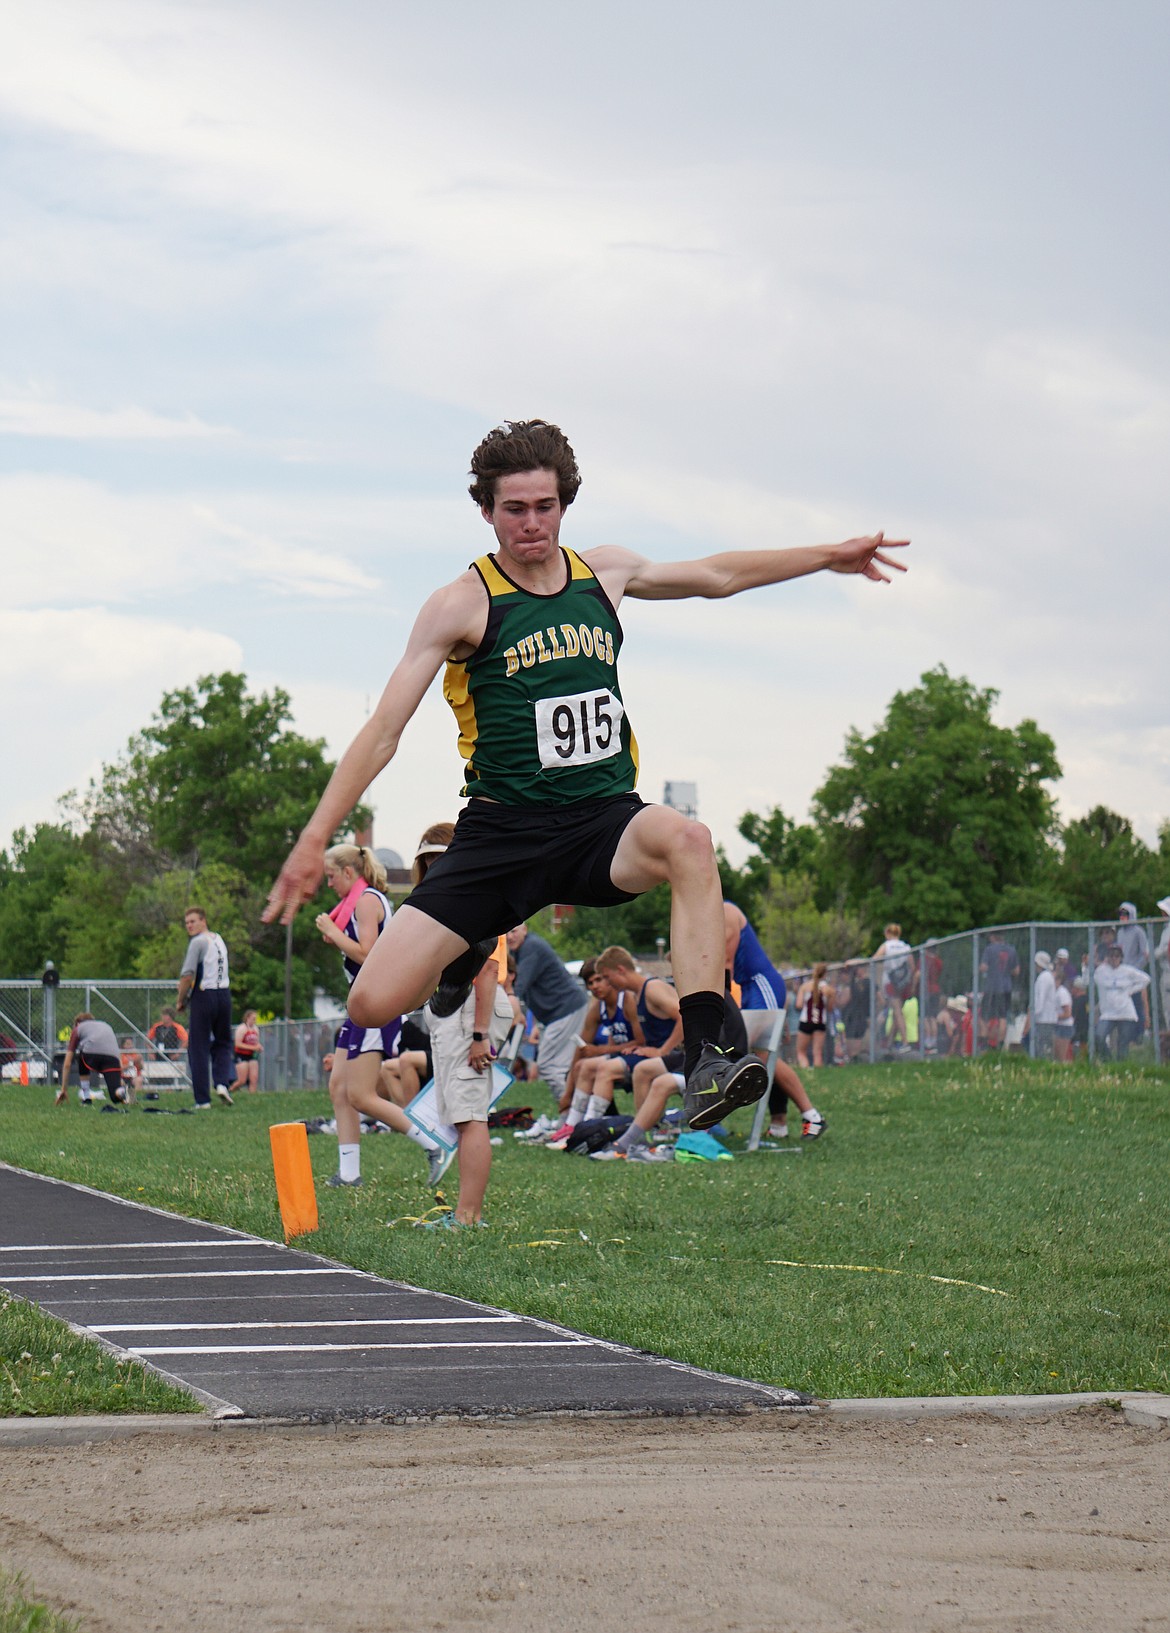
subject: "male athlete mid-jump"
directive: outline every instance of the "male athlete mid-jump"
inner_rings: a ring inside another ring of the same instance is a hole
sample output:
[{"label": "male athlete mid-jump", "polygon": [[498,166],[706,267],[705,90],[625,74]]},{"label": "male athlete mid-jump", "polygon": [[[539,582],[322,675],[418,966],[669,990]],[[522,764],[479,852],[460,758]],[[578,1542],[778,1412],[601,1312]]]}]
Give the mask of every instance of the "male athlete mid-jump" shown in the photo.
[{"label": "male athlete mid-jump", "polygon": [[434,1005],[450,1013],[501,934],[553,901],[594,906],[619,905],[667,880],[672,888],[671,949],[684,1030],[687,1124],[701,1130],[767,1092],[765,1069],[754,1055],[733,1058],[716,1047],[723,1021],[724,953],[723,899],[709,830],[668,808],[644,804],[634,792],[638,749],[623,705],[616,668],[623,637],[617,611],[624,595],[646,600],[722,597],[826,570],[890,582],[884,568],[905,570],[887,551],[906,544],[876,535],[805,548],[724,552],[693,561],[655,563],[622,546],[601,546],[578,555],[559,543],[560,524],[581,483],[573,450],[557,426],[536,420],[502,424],[473,453],[470,494],[495,534],[496,549],[427,599],[376,709],[347,750],[270,893],[265,918],[286,921],[317,891],[333,834],[397,750],[401,734],[439,670],[445,666],[444,693],[457,719],[468,803],[459,818],[454,841],[387,925],[351,987],[348,1013],[359,1027],[377,1026],[424,1003],[439,986]]}]

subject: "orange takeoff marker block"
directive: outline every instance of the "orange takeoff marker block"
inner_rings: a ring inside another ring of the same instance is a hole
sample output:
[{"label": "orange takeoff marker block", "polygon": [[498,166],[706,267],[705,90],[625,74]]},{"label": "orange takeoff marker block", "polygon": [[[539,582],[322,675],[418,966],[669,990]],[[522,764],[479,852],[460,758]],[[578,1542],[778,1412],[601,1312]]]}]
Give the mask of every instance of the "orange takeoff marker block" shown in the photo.
[{"label": "orange takeoff marker block", "polygon": [[318,1228],[318,1209],[310,1160],[306,1127],[301,1121],[271,1125],[270,1133],[276,1188],[286,1242],[303,1233],[314,1231]]},{"label": "orange takeoff marker block", "polygon": [[20,1064],[19,1081],[22,1086],[28,1086],[29,1082],[29,1070],[27,1061],[22,1060]]}]

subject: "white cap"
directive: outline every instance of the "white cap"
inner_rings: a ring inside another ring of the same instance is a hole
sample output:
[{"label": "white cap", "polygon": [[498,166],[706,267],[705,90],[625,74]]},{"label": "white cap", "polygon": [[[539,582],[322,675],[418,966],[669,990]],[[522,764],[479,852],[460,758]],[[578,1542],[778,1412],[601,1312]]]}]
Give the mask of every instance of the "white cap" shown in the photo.
[{"label": "white cap", "polygon": [[1051,970],[1052,964],[1052,960],[1047,951],[1041,950],[1036,953],[1035,958],[1035,964],[1042,970],[1047,971]]},{"label": "white cap", "polygon": [[1070,958],[1070,954],[1068,948],[1059,948],[1054,957],[1059,960],[1063,960],[1067,962]]},{"label": "white cap", "polygon": [[1170,894],[1166,897],[1156,902],[1157,908],[1165,914],[1170,915]]}]

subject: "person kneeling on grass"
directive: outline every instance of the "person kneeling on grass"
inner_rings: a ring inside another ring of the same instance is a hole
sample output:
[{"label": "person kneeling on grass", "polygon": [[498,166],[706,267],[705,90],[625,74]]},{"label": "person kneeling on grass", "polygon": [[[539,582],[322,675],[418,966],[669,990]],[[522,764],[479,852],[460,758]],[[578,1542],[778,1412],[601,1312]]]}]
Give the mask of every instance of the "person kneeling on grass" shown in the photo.
[{"label": "person kneeling on grass", "polygon": [[58,1105],[66,1101],[70,1074],[76,1057],[80,1077],[88,1080],[88,1088],[83,1081],[78,1097],[83,1104],[90,1104],[95,1093],[100,1093],[99,1076],[104,1078],[112,1103],[126,1104],[129,1096],[122,1083],[122,1068],[118,1040],[110,1024],[95,1019],[91,1012],[80,1012],[75,1018],[63,1061],[60,1086],[53,1104]]}]

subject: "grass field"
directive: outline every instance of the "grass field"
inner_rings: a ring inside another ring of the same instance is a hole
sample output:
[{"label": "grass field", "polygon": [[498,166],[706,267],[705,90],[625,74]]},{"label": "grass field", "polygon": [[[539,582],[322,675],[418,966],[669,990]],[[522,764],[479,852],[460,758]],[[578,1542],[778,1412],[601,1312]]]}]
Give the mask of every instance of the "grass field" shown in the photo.
[{"label": "grass field", "polygon": [[[1170,1072],[1139,1068],[1087,1073],[1013,1059],[972,1063],[860,1067],[822,1073],[813,1096],[831,1121],[829,1134],[788,1154],[761,1153],[710,1166],[601,1164],[519,1145],[507,1134],[493,1170],[486,1232],[436,1233],[386,1221],[420,1214],[431,1204],[418,1148],[389,1134],[363,1140],[364,1189],[338,1192],[319,1186],[321,1230],[300,1244],[366,1270],[540,1317],[716,1370],[833,1396],[1170,1389],[1170,1239],[1166,1176],[1170,1144]],[[0,1154],[13,1164],[93,1185],[158,1207],[280,1239],[266,1126],[328,1109],[324,1094],[251,1096],[202,1117],[111,1115],[49,1105],[44,1089],[5,1088],[0,1105]],[[336,1167],[336,1142],[322,1135],[309,1141],[319,1181]],[[510,1091],[509,1102],[543,1104],[531,1088]],[[729,1143],[738,1150],[748,1119],[741,1112]]]},{"label": "grass field", "polygon": [[24,1577],[18,1573],[10,1573],[0,1570],[0,1633],[76,1633],[79,1624],[75,1620],[57,1615],[44,1605],[27,1598],[28,1585]]}]

